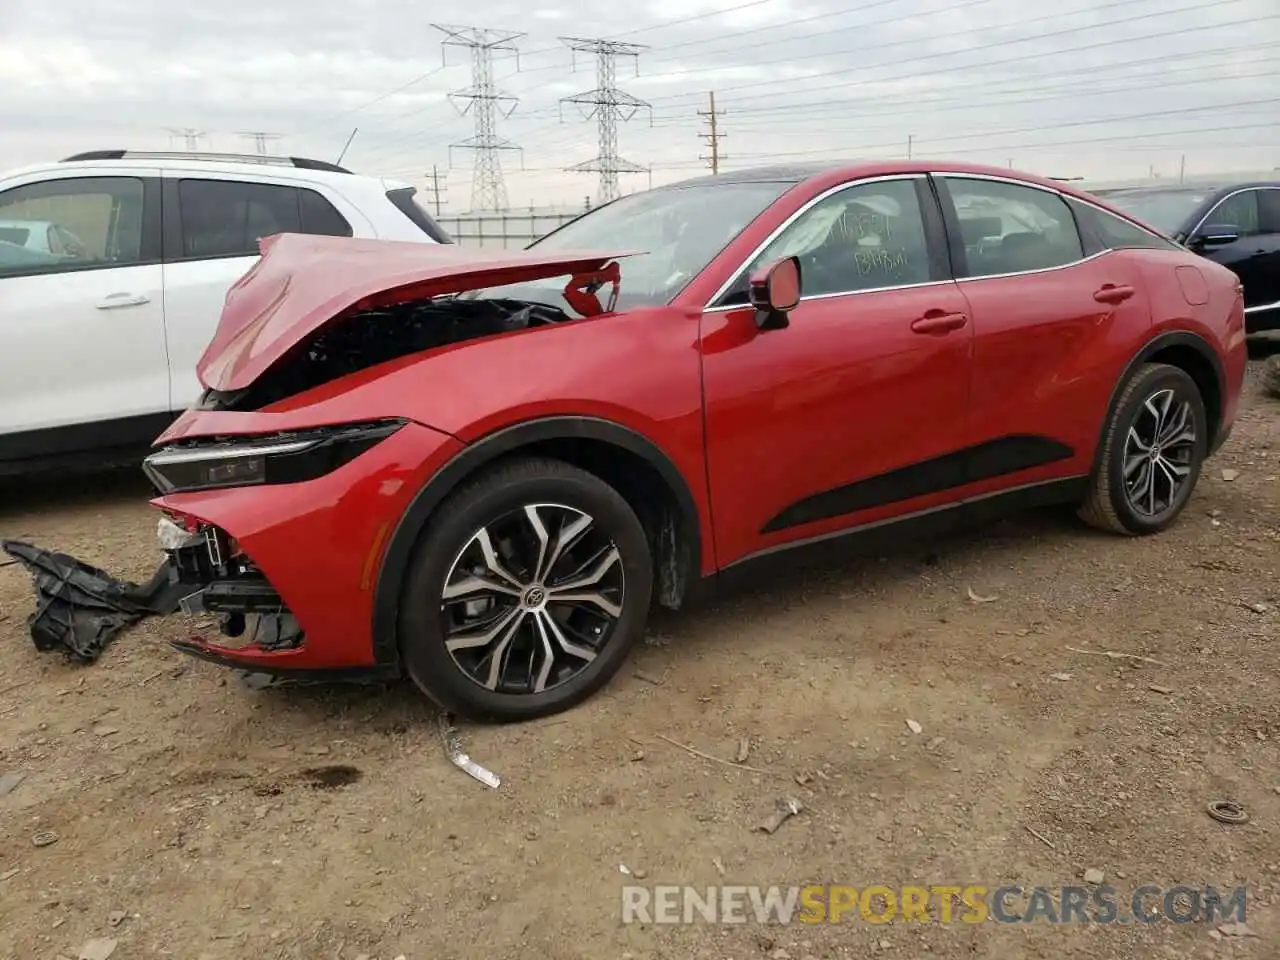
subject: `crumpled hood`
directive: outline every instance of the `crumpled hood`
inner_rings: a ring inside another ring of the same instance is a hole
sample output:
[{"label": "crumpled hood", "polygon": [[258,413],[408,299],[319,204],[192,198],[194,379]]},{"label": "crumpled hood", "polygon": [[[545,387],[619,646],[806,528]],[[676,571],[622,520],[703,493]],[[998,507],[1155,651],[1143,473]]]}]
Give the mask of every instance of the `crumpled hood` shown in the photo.
[{"label": "crumpled hood", "polygon": [[261,240],[261,258],[228,292],[215,335],[198,362],[197,375],[204,386],[221,392],[245,389],[302,340],[344,314],[411,300],[563,275],[595,272],[617,258],[634,255],[635,251],[496,250],[488,252],[454,245],[372,240],[285,233]]}]

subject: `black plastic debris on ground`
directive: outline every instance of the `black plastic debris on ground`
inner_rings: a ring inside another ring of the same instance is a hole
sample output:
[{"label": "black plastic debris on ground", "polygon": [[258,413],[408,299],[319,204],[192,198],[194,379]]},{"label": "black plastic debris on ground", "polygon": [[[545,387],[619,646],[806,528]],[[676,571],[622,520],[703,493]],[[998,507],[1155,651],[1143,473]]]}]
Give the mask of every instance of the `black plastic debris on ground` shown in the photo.
[{"label": "black plastic debris on ground", "polygon": [[93,662],[120,631],[148,616],[169,614],[177,611],[183,586],[169,581],[167,563],[161,564],[150,581],[142,585],[116,579],[99,569],[68,555],[40,548],[24,541],[0,540],[0,548],[26,567],[33,576],[36,595],[36,609],[26,618],[30,634],[37,649],[45,652],[61,649],[69,657],[84,663]]}]

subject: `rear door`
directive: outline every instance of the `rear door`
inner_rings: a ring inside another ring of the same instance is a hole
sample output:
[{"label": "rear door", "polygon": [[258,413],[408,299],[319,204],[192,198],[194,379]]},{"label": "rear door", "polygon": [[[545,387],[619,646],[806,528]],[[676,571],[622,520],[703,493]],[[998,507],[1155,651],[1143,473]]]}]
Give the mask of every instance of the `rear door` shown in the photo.
[{"label": "rear door", "polygon": [[149,442],[168,423],[170,385],[163,312],[159,170],[123,170],[58,177],[36,175],[0,191],[0,221],[39,223],[46,232],[50,224],[76,242],[51,252],[0,243],[0,460],[10,460]]},{"label": "rear door", "polygon": [[1070,207],[1058,191],[996,177],[952,174],[935,176],[944,209],[959,286],[967,302],[975,327],[970,445],[977,449],[971,467],[976,493],[1030,485],[1089,473],[1101,421],[1117,376],[1116,356],[1151,327],[1151,319],[1141,271],[1123,252],[1087,249]]},{"label": "rear door", "polygon": [[213,336],[229,288],[257,261],[260,238],[283,232],[352,236],[352,223],[322,193],[308,185],[192,171],[166,171],[164,184],[165,260],[166,265],[164,300],[172,378],[172,404],[175,411],[185,410],[197,400],[202,390],[196,372],[196,363]]}]

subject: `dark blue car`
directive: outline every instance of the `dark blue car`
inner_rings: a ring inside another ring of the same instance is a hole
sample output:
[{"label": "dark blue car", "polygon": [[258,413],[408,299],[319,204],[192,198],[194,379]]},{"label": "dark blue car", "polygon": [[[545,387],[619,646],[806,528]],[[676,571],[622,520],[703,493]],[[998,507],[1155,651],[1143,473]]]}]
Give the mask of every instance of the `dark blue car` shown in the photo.
[{"label": "dark blue car", "polygon": [[1280,180],[1213,185],[1167,184],[1100,189],[1093,192],[1202,255],[1234,270],[1244,285],[1247,330],[1251,333],[1280,329]]}]

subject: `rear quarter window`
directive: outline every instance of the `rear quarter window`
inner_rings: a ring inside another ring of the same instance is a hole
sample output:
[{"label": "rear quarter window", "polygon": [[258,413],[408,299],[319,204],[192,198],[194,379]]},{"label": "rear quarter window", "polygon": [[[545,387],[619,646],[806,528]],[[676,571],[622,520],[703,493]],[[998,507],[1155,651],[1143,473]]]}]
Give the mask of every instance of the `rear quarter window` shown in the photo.
[{"label": "rear quarter window", "polygon": [[1178,245],[1155,234],[1147,231],[1124,219],[1086,203],[1071,199],[1070,203],[1083,232],[1090,233],[1101,249],[1152,249],[1175,250],[1181,249]]}]

